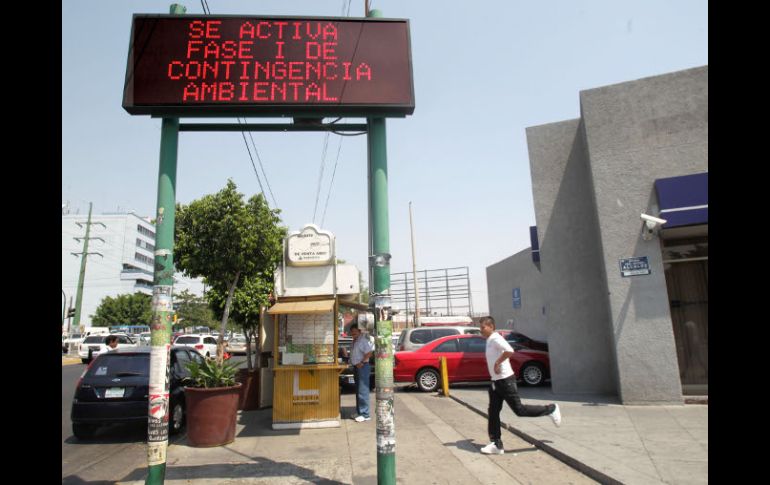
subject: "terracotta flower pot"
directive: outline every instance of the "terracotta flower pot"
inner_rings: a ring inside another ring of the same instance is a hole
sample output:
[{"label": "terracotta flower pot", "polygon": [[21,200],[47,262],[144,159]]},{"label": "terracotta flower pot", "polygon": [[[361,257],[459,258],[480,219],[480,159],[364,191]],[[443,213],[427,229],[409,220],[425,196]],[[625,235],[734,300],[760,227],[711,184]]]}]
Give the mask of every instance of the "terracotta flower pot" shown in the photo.
[{"label": "terracotta flower pot", "polygon": [[189,446],[198,447],[210,447],[228,444],[234,441],[239,398],[242,384],[237,382],[235,386],[215,388],[197,388],[185,387],[185,397],[187,409],[187,438]]},{"label": "terracotta flower pot", "polygon": [[260,388],[259,383],[259,369],[255,369],[251,372],[246,369],[239,369],[236,377],[236,381],[242,383],[240,398],[238,408],[240,410],[254,410],[259,409],[259,392]]}]

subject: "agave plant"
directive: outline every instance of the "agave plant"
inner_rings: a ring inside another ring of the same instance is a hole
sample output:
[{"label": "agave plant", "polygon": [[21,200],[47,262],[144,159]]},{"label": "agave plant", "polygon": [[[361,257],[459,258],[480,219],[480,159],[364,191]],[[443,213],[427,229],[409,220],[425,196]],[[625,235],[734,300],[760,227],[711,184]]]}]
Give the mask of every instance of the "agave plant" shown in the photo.
[{"label": "agave plant", "polygon": [[218,363],[216,359],[206,359],[201,363],[192,361],[187,364],[187,367],[190,372],[190,376],[185,379],[185,384],[190,387],[199,388],[208,388],[227,387],[234,386],[236,382],[235,377],[237,370],[237,364],[222,363]]}]

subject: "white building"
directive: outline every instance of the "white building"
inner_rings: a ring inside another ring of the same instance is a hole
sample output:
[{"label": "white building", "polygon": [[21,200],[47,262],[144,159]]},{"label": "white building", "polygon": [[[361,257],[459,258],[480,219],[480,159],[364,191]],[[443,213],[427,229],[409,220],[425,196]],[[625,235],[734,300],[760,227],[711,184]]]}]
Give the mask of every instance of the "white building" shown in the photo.
[{"label": "white building", "polygon": [[[153,286],[155,227],[149,221],[134,214],[92,214],[88,253],[100,253],[87,256],[80,324],[87,327],[91,326],[91,319],[103,298],[138,292],[151,295]],[[71,297],[73,308],[76,297],[82,255],[72,253],[82,253],[88,215],[62,215],[62,289],[67,299],[68,307]],[[203,295],[203,283],[201,279],[190,279],[177,272],[174,283],[174,293],[177,294],[185,290],[197,295]]]}]

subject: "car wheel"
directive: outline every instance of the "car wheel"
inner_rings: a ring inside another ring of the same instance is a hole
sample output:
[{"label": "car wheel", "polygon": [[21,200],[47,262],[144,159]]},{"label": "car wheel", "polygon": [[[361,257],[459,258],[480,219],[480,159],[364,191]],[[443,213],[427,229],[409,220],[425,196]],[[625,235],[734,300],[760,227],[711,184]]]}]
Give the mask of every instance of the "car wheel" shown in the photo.
[{"label": "car wheel", "polygon": [[439,374],[435,369],[429,368],[428,369],[424,369],[419,372],[416,377],[417,384],[420,390],[424,392],[430,392],[434,391],[438,388],[439,384]]},{"label": "car wheel", "polygon": [[526,385],[532,386],[536,386],[540,385],[544,382],[545,378],[544,366],[542,364],[535,362],[531,362],[524,365],[520,370],[521,378]]},{"label": "car wheel", "polygon": [[180,403],[176,403],[172,409],[169,418],[169,434],[175,434],[179,432],[184,428],[185,420],[185,411],[184,406]]},{"label": "car wheel", "polygon": [[207,352],[206,355],[207,358],[210,358],[210,352]]},{"label": "car wheel", "polygon": [[95,425],[84,424],[78,423],[73,423],[72,426],[73,433],[75,437],[81,440],[85,439],[92,438],[95,433],[96,429]]}]

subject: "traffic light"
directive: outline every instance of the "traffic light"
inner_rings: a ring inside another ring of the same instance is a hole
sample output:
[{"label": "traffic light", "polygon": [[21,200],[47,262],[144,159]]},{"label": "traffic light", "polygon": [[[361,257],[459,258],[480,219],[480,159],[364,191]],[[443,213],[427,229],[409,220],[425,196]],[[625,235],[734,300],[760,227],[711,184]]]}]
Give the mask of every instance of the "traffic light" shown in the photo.
[{"label": "traffic light", "polygon": [[67,313],[67,318],[71,318],[75,316],[75,308],[70,308]]}]

